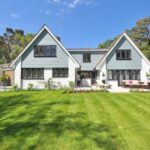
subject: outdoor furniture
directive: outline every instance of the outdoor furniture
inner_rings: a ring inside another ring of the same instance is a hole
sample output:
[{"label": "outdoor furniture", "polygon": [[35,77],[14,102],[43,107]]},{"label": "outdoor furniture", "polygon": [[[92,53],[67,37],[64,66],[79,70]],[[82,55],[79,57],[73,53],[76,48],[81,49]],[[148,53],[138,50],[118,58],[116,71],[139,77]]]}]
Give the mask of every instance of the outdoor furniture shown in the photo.
[{"label": "outdoor furniture", "polygon": [[140,85],[139,81],[137,80],[123,80],[122,82],[124,87],[128,86],[129,87],[139,87]]},{"label": "outdoor furniture", "polygon": [[104,82],[98,81],[98,85],[100,88],[107,89],[111,89],[111,85],[109,84],[104,83],[106,84],[102,83]]}]

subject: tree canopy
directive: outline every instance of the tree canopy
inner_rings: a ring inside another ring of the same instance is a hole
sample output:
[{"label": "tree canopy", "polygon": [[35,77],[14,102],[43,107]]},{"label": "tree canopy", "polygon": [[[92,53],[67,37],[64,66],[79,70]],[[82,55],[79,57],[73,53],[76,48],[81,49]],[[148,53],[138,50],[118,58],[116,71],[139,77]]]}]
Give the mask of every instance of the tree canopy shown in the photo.
[{"label": "tree canopy", "polygon": [[11,61],[17,57],[17,56],[24,48],[32,39],[34,36],[34,34],[28,34],[30,33],[24,34],[24,31],[20,29],[15,29],[15,30],[11,28],[6,28],[6,30],[2,36],[0,36],[0,64],[6,63],[10,63]]},{"label": "tree canopy", "polygon": [[[142,51],[147,57],[150,61],[150,17],[146,17],[146,18],[141,19],[137,21],[135,26],[132,28],[124,31],[126,31],[126,32],[133,40]],[[99,43],[99,48],[109,48],[116,39],[118,37],[117,35],[114,39],[110,40],[110,39],[100,44]]]}]

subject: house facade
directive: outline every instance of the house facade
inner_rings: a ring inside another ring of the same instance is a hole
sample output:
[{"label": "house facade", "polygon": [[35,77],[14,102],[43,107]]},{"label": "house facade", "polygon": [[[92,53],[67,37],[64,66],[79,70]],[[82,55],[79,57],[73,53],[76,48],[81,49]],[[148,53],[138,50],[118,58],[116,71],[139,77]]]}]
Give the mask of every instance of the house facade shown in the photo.
[{"label": "house facade", "polygon": [[134,80],[147,81],[146,73],[148,73],[150,69],[150,64],[146,57],[142,53],[129,37],[124,32],[110,49],[66,49],[61,43],[48,28],[45,24],[29,44],[21,53],[10,65],[14,70],[14,84],[16,84],[21,88],[26,89],[30,83],[35,87],[40,89],[44,88],[45,84],[50,78],[59,86],[67,87],[69,82],[72,81],[76,83],[76,85],[89,86],[103,82],[110,84],[114,87],[122,85],[122,80]]}]

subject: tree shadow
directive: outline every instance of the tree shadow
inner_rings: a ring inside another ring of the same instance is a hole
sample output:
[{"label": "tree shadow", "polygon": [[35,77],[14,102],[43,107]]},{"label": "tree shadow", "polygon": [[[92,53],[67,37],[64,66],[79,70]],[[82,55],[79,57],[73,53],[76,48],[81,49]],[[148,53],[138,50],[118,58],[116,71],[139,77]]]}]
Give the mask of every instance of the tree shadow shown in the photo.
[{"label": "tree shadow", "polygon": [[[74,105],[78,103],[78,101],[72,101],[66,98],[65,99],[56,101],[52,101],[45,103],[41,105],[37,105],[34,109],[30,109],[26,111],[24,115],[26,119],[14,118],[12,122],[6,123],[2,123],[0,126],[0,142],[7,138],[17,138],[19,142],[24,143],[25,139],[27,138],[31,136],[31,137],[40,133],[41,134],[45,136],[52,135],[57,138],[64,136],[67,133],[68,136],[79,143],[87,139],[91,142],[95,144],[98,148],[102,148],[106,150],[113,150],[118,149],[118,141],[117,136],[113,134],[112,129],[108,124],[104,123],[99,123],[92,122],[87,119],[87,113],[78,111],[74,113],[64,111],[59,109],[62,105],[66,108],[72,105]],[[0,104],[2,107],[2,109],[0,112],[8,111],[9,107],[15,106],[13,107],[19,107],[22,105],[26,105],[30,108],[33,103],[32,101],[26,100],[30,98],[29,97],[24,95],[18,95],[16,96],[12,96],[3,100]],[[39,145],[38,144],[40,143],[36,143],[29,148],[34,149]],[[72,136],[72,133],[77,133],[78,136]]]}]

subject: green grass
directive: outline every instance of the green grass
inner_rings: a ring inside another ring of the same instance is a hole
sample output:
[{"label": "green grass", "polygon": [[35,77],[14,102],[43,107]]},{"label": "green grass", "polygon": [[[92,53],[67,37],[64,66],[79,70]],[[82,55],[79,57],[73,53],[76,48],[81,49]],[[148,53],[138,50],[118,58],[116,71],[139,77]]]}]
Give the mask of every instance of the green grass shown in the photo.
[{"label": "green grass", "polygon": [[134,93],[122,94],[100,93],[64,94],[60,91],[21,91],[19,92],[8,92],[0,93],[0,149],[17,150],[26,150],[30,149],[45,150],[95,150],[99,149],[108,150],[150,150],[150,93]]}]

